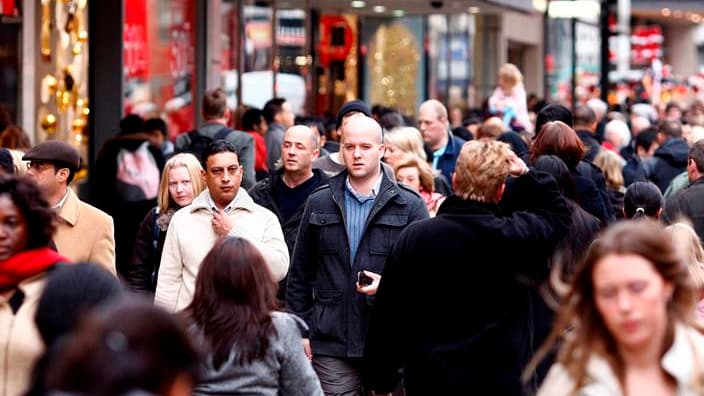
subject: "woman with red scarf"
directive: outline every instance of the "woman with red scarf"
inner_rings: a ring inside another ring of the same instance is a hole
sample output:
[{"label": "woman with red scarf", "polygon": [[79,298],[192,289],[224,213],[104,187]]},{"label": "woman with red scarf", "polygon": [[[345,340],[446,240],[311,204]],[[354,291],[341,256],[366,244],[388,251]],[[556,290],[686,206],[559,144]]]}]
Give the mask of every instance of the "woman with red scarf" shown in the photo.
[{"label": "woman with red scarf", "polygon": [[23,394],[27,387],[34,362],[42,352],[44,347],[35,325],[34,319],[37,303],[43,289],[47,272],[57,263],[69,261],[49,247],[55,230],[55,214],[32,181],[24,178],[10,177],[0,177],[0,387],[2,395],[11,396]]}]

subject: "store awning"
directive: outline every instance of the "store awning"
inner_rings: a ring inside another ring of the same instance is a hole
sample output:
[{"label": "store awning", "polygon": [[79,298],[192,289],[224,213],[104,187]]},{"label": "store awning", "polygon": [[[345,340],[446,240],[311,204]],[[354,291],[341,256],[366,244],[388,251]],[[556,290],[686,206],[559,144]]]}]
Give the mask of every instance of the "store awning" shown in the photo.
[{"label": "store awning", "polygon": [[[369,16],[386,16],[444,14],[453,14],[471,12],[478,12],[496,14],[508,10],[530,13],[534,11],[533,0],[413,0],[386,0],[382,2],[370,0],[355,1],[347,0],[312,0],[312,6],[324,12],[337,14],[348,13]],[[475,11],[469,11],[471,7]]]}]

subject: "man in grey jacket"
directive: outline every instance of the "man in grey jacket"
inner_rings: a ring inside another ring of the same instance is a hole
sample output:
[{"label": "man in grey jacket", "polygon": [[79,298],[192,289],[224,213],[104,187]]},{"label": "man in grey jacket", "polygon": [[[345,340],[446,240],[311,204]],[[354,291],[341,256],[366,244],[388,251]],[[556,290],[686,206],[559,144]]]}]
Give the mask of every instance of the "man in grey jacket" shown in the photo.
[{"label": "man in grey jacket", "polygon": [[[247,189],[252,187],[256,183],[254,165],[255,164],[254,157],[255,153],[254,140],[252,136],[244,132],[230,129],[227,125],[231,114],[227,106],[227,95],[223,89],[219,88],[205,92],[202,101],[202,115],[205,123],[197,129],[199,134],[215,139],[219,132],[228,130],[231,131],[221,138],[232,144],[238,149],[243,169],[242,185]],[[177,138],[176,143],[176,152],[181,151],[188,146],[191,142],[189,134],[184,133]]]}]

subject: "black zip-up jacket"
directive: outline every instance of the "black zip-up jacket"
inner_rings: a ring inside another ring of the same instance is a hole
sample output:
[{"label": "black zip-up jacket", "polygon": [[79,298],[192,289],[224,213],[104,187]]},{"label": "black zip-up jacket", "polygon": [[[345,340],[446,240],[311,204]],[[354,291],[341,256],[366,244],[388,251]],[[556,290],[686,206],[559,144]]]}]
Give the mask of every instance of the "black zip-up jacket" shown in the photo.
[{"label": "black zip-up jacket", "polygon": [[309,327],[309,335],[313,354],[337,357],[361,357],[367,332],[369,311],[374,300],[356,291],[357,272],[367,270],[381,274],[392,246],[403,229],[414,221],[429,218],[425,204],[417,193],[404,185],[397,184],[387,169],[383,168],[383,180],[373,208],[366,221],[354,262],[350,263],[350,250],[347,233],[344,207],[347,171],[329,179],[329,184],[318,189],[310,196],[301,221],[288,275],[286,305],[289,311],[304,319]]},{"label": "black zip-up jacket", "polygon": [[[278,181],[283,175],[283,169],[273,173],[267,178],[260,181],[248,191],[251,198],[258,204],[273,212],[278,218],[281,224],[287,246],[289,251],[289,256],[293,253],[296,237],[305,205],[301,205],[296,212],[284,223],[274,197],[275,191]],[[328,183],[328,178],[324,172],[318,169],[313,169],[313,173],[318,176],[318,183],[313,190]]]}]

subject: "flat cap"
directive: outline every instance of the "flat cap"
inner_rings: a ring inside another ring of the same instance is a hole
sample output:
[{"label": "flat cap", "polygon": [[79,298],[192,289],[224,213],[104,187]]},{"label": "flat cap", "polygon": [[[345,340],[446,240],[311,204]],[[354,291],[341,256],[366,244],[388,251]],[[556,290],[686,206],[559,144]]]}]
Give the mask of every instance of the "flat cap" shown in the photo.
[{"label": "flat cap", "polygon": [[25,161],[43,161],[63,164],[75,171],[79,169],[81,160],[80,155],[76,148],[65,142],[57,140],[49,140],[38,144],[31,148],[22,158]]},{"label": "flat cap", "polygon": [[360,100],[352,100],[344,103],[340,109],[337,114],[336,121],[336,129],[339,129],[341,127],[344,116],[349,113],[355,111],[360,112],[364,114],[368,117],[371,117],[371,112],[369,106],[364,102]]}]

